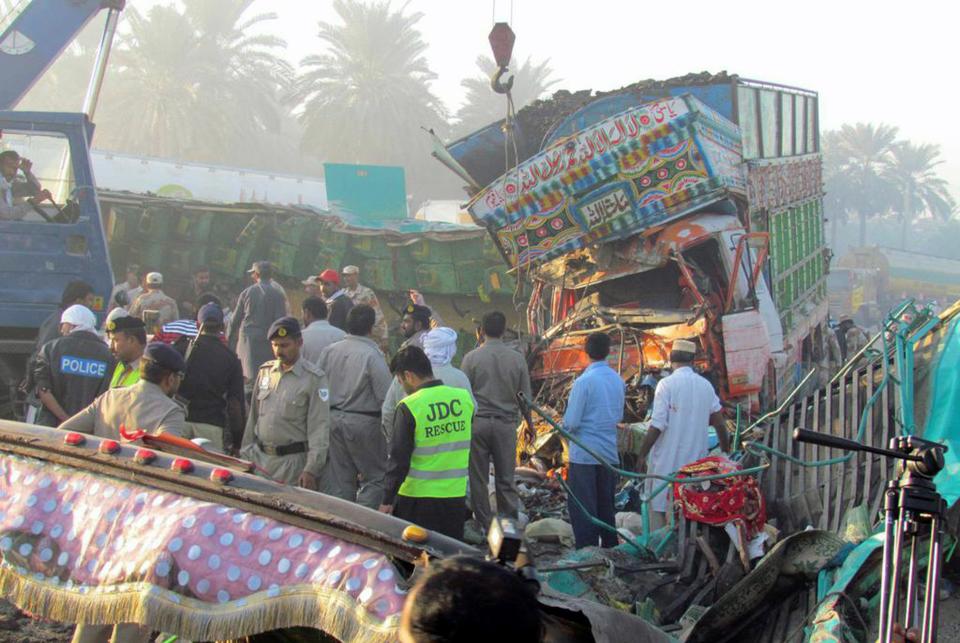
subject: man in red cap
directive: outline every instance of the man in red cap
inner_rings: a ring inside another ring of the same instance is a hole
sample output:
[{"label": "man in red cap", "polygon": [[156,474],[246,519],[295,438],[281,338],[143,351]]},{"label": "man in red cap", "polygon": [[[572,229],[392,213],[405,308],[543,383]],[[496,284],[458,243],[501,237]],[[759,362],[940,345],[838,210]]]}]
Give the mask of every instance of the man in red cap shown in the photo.
[{"label": "man in red cap", "polygon": [[341,288],[340,274],[335,270],[327,268],[318,276],[321,283],[321,291],[328,308],[328,322],[333,326],[345,331],[347,330],[347,315],[353,307],[353,303],[345,290]]}]

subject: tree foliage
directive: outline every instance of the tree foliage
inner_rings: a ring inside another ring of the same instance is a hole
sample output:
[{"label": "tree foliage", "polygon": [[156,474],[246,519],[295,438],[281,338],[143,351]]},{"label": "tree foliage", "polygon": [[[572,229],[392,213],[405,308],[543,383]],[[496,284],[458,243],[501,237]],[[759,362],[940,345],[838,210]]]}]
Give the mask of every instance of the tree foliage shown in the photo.
[{"label": "tree foliage", "polygon": [[[497,65],[489,56],[478,56],[476,60],[478,74],[462,80],[460,84],[466,91],[463,104],[456,114],[455,136],[465,135],[489,124],[504,119],[506,111],[506,101],[504,96],[493,91],[490,84],[492,75],[497,71]],[[520,66],[512,60],[509,66],[514,79],[511,93],[514,101],[515,109],[519,110],[540,98],[552,87],[558,83],[559,79],[553,77],[553,71],[549,65],[549,59],[534,64],[529,57]]]},{"label": "tree foliage", "polygon": [[900,245],[905,249],[912,224],[920,217],[930,216],[946,220],[952,216],[956,205],[948,190],[948,183],[936,174],[936,168],[941,163],[939,145],[919,144],[897,139],[898,129],[892,126],[859,123],[843,125],[839,130],[825,132],[820,140],[824,163],[825,207],[834,232],[832,242],[836,246],[836,225],[851,216],[859,218],[858,244],[866,245],[867,220],[881,216],[893,216],[901,220]]},{"label": "tree foliage", "polygon": [[292,69],[280,56],[285,44],[278,36],[250,35],[254,28],[277,17],[270,13],[244,17],[255,0],[185,0],[182,11],[171,5],[154,5],[145,15],[130,7],[125,11],[126,27],[120,38],[105,86],[98,146],[141,154],[209,162],[235,162],[261,153],[282,124],[284,111],[279,102],[279,91],[288,84]]},{"label": "tree foliage", "polygon": [[318,35],[323,51],[304,58],[290,98],[301,112],[300,119],[304,129],[301,148],[327,161],[402,165],[406,170],[409,188],[416,192],[424,192],[436,183],[436,177],[445,171],[430,157],[431,141],[424,129],[433,129],[441,138],[445,133],[448,114],[444,105],[432,92],[429,83],[437,77],[430,69],[425,54],[427,46],[416,26],[424,15],[396,10],[386,1],[366,3],[355,0],[334,0],[333,7],[339,19],[338,23],[320,23]]}]

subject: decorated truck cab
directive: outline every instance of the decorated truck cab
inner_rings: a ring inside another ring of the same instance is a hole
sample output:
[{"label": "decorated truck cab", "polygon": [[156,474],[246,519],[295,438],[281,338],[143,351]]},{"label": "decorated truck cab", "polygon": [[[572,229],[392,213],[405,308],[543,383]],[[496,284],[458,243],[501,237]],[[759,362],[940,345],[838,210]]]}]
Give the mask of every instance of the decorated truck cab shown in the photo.
[{"label": "decorated truck cab", "polygon": [[[534,372],[541,385],[541,401],[561,404],[568,381],[586,365],[579,335],[606,329],[615,341],[611,359],[629,384],[628,403],[640,418],[644,411],[639,387],[648,375],[656,376],[667,364],[673,339],[692,339],[699,345],[699,369],[713,380],[724,401],[757,411],[784,397],[821,355],[827,313],[816,93],[718,74],[639,83],[607,94],[562,93],[520,111],[508,128],[496,123],[447,146],[447,161],[482,185],[466,206],[474,219],[488,230],[515,278],[532,285],[527,324],[536,341]],[[498,131],[501,169],[504,131],[515,138],[517,164],[501,176],[490,176],[497,154]]]}]

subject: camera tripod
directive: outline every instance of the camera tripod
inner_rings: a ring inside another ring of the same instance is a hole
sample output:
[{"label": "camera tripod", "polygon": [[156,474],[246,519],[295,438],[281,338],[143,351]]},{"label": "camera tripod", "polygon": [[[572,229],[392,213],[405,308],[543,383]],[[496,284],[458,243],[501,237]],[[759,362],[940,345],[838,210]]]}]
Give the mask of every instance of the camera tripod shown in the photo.
[{"label": "camera tripod", "polygon": [[[942,563],[943,520],[946,514],[946,504],[937,491],[933,478],[943,468],[946,446],[909,436],[892,437],[888,449],[873,447],[842,438],[797,428],[794,432],[794,440],[852,451],[870,452],[901,460],[904,468],[900,477],[887,483],[884,505],[884,538],[881,579],[879,638],[880,643],[892,643],[894,626],[898,624],[906,630],[919,627],[921,643],[934,643],[937,639],[939,592]],[[928,541],[924,597],[921,605],[919,592],[920,557],[925,537]]]}]

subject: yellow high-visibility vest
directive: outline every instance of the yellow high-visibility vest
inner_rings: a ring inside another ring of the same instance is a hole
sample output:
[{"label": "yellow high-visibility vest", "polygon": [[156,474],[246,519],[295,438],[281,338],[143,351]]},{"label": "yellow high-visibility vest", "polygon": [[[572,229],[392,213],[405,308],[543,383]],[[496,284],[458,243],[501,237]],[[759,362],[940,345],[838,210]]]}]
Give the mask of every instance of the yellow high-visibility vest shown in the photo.
[{"label": "yellow high-visibility vest", "polygon": [[399,490],[399,495],[424,498],[452,498],[465,496],[466,492],[474,405],[472,398],[466,390],[443,385],[425,387],[400,401],[406,405],[415,420],[414,448],[408,473]]}]

